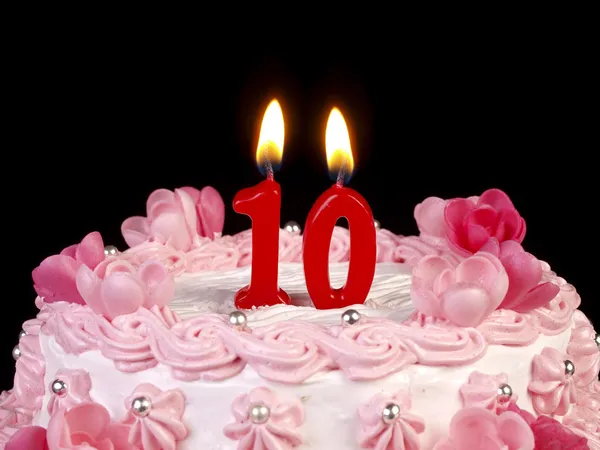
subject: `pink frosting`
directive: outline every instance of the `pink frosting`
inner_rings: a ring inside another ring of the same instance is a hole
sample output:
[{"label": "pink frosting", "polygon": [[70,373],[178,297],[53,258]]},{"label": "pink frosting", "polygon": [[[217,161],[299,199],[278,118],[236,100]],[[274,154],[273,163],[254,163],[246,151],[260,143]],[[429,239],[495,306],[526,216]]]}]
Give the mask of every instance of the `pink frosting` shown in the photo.
[{"label": "pink frosting", "polygon": [[[411,406],[410,396],[401,392],[394,395],[376,394],[367,403],[360,406],[357,412],[360,425],[357,438],[361,448],[375,450],[420,450],[420,435],[425,431],[425,423],[422,418],[410,412]],[[388,404],[393,404],[399,407],[400,413],[392,423],[387,423],[382,420],[382,413]]]},{"label": "pink frosting", "polygon": [[[182,420],[185,409],[185,398],[183,392],[178,389],[163,391],[151,384],[145,383],[136,387],[131,395],[125,401],[125,407],[129,410],[122,423],[130,427],[128,437],[129,442],[139,448],[146,450],[176,450],[178,441],[185,439],[188,432]],[[143,397],[150,400],[150,410],[148,414],[141,417],[135,414],[131,408],[134,399]]]},{"label": "pink frosting", "polygon": [[[521,314],[511,310],[500,309],[495,311],[488,317],[483,322],[478,328],[486,338],[490,344],[507,345],[528,345],[536,341],[540,333],[538,321],[532,316],[525,314]],[[564,330],[569,326],[566,323]]]},{"label": "pink frosting", "polygon": [[510,411],[497,415],[483,408],[469,407],[458,411],[451,420],[448,438],[442,440],[435,445],[434,450],[534,450],[535,444],[533,432],[525,420],[517,413]]},{"label": "pink frosting", "polygon": [[475,371],[470,374],[467,384],[463,384],[459,390],[464,407],[477,407],[485,409],[497,414],[507,410],[508,406],[517,401],[517,395],[513,394],[508,401],[501,398],[498,391],[501,385],[508,384],[508,378],[506,374],[502,373],[495,375],[490,375]]},{"label": "pink frosting", "polygon": [[76,286],[76,273],[81,266],[86,266],[93,269],[105,259],[104,246],[101,235],[97,232],[89,233],[79,244],[65,248],[59,255],[53,255],[43,260],[41,264],[33,270],[32,275],[36,292],[47,302],[64,301],[74,303],[85,304]]},{"label": "pink frosting", "polygon": [[172,191],[161,189],[154,191],[147,200],[147,217],[134,216],[125,220],[121,227],[123,236],[128,245],[133,247],[152,239],[162,243],[166,243],[177,250],[188,251],[197,236],[212,238],[217,234],[222,232],[224,221],[225,208],[223,200],[216,190],[211,187],[205,187],[200,191],[191,187],[185,187]]},{"label": "pink frosting", "polygon": [[486,252],[480,252],[462,261],[455,269],[449,262],[438,256],[426,256],[414,267],[411,289],[413,303],[416,309],[426,315],[446,319],[459,326],[468,327],[478,325],[498,307],[504,298],[508,289],[508,277],[504,268],[498,258]]},{"label": "pink frosting", "polygon": [[79,268],[76,279],[78,289],[85,302],[97,313],[111,320],[119,315],[132,313],[140,307],[149,308],[155,306],[162,307],[169,303],[175,293],[175,286],[174,281],[163,265],[155,261],[147,261],[137,268],[126,261],[118,259],[106,259],[93,270],[84,265]]},{"label": "pink frosting", "polygon": [[515,241],[505,241],[500,243],[494,236],[482,247],[482,251],[490,252],[500,259],[508,275],[509,281],[509,289],[500,306],[503,309],[510,309],[520,312],[527,312],[547,304],[556,297],[560,289],[558,285],[550,281],[542,282],[542,264],[532,255],[524,251],[521,245]]},{"label": "pink frosting", "polygon": [[583,313],[577,310],[573,316],[574,324],[569,344],[567,348],[567,352],[570,356],[576,368],[574,378],[576,385],[582,387],[590,385],[593,382],[598,380],[598,376],[600,369],[600,350],[594,340],[596,335],[593,327]]},{"label": "pink frosting", "polygon": [[12,395],[14,395],[16,404],[32,413],[36,413],[42,408],[42,402],[45,391],[44,381],[45,367],[45,361],[41,349],[38,334],[34,332],[38,321],[34,319],[25,323],[24,327],[29,334],[21,338],[19,344],[21,355],[16,364],[16,370]]},{"label": "pink frosting", "polygon": [[573,377],[565,373],[565,361],[568,360],[568,356],[563,354],[556,349],[548,347],[545,347],[539,355],[534,356],[532,363],[532,377],[528,386],[528,390],[531,396],[534,409],[538,414],[557,415],[565,415],[568,411],[571,404],[576,402],[577,398],[577,394],[575,384]]},{"label": "pink frosting", "polygon": [[600,411],[581,406],[575,406],[563,419],[563,425],[568,426],[572,432],[587,439],[597,445],[600,444]]},{"label": "pink frosting", "polygon": [[451,265],[456,266],[463,258],[451,252],[446,242],[438,239],[433,239],[427,236],[402,236],[398,238],[397,245],[394,250],[391,261],[404,263],[414,267],[424,256],[433,255],[439,256],[448,261]]},{"label": "pink frosting", "polygon": [[70,410],[75,405],[92,401],[89,394],[91,387],[91,380],[89,374],[85,371],[81,369],[61,369],[56,374],[54,379],[64,382],[66,387],[65,392],[58,394],[52,393],[52,384],[47,388],[51,394],[47,408],[50,415],[60,409]]},{"label": "pink frosting", "polygon": [[[232,404],[232,412],[235,421],[224,428],[224,433],[228,438],[238,441],[237,450],[289,450],[303,443],[303,439],[298,429],[304,423],[304,410],[300,401],[294,398],[286,399],[280,398],[267,388],[260,387],[252,390],[235,398]],[[269,412],[268,418],[262,423],[254,423],[249,416],[250,410],[256,406],[264,406],[268,408]]]}]

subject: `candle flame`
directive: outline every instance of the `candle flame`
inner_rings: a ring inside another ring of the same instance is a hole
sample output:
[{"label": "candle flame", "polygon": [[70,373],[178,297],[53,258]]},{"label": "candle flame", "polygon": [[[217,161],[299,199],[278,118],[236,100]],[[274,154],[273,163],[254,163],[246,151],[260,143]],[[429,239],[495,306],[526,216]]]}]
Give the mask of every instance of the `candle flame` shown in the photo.
[{"label": "candle flame", "polygon": [[266,110],[263,118],[259,137],[256,155],[256,160],[259,168],[264,175],[271,176],[273,172],[278,170],[282,160],[285,131],[283,114],[279,102],[275,99],[271,101]]},{"label": "candle flame", "polygon": [[341,184],[348,182],[354,168],[354,164],[349,135],[346,123],[342,114],[338,108],[333,108],[329,116],[326,129],[326,155],[329,172],[331,177]]}]

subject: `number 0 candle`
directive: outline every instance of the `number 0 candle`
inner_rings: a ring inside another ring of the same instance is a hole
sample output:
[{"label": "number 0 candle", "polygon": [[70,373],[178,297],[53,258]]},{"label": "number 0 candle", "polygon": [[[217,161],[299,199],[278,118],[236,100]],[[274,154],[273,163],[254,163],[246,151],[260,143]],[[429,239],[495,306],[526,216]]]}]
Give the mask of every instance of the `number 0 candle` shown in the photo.
[{"label": "number 0 candle", "polygon": [[[350,179],[354,165],[349,135],[344,118],[338,109],[334,108],[330,113],[326,130],[326,149],[328,168],[335,184],[318,198],[308,215],[305,227],[303,245],[303,254],[304,270],[308,293],[315,307],[321,309],[343,308],[351,305],[364,303],[371,287],[374,278],[376,259],[376,234],[374,218],[366,200],[356,191],[344,186]],[[333,231],[336,223],[341,216],[347,218],[350,234],[350,254],[349,269],[346,282],[342,288],[336,289],[331,287],[329,277],[329,250]]]},{"label": "number 0 candle", "polygon": [[239,309],[248,309],[255,307],[290,303],[290,297],[278,287],[279,228],[280,223],[281,189],[279,184],[274,179],[274,172],[278,169],[282,159],[284,140],[284,123],[282,111],[277,100],[273,100],[266,109],[261,126],[256,155],[257,164],[266,179],[255,186],[239,191],[233,199],[233,208],[238,213],[248,215],[252,220],[252,259],[250,284],[239,290],[235,296],[235,306]]}]

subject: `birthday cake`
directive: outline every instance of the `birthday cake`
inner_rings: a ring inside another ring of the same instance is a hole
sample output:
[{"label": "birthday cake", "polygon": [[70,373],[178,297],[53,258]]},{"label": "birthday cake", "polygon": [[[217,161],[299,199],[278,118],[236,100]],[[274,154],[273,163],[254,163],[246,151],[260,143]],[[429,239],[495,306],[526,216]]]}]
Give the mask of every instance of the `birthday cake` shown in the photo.
[{"label": "birthday cake", "polygon": [[[456,450],[600,449],[600,341],[588,319],[577,309],[581,300],[575,288],[523,248],[526,224],[506,194],[493,188],[476,197],[451,199],[427,198],[413,210],[420,235],[400,236],[373,224],[376,237],[376,267],[364,302],[337,308],[313,306],[303,258],[304,234],[297,224],[288,224],[278,232],[278,284],[289,298],[289,303],[261,304],[241,310],[236,307],[236,293],[254,279],[252,230],[229,236],[223,235],[224,203],[214,188],[158,190],[148,198],[146,216],[126,219],[121,229],[129,248],[122,252],[104,243],[98,232],[87,235],[81,242],[45,259],[33,272],[39,314],[26,322],[13,353],[17,363],[13,389],[0,396],[0,446],[8,449],[188,450],[207,449],[273,450],[303,449]],[[353,228],[334,227],[329,248],[329,279],[334,289],[343,286],[349,271]]]}]

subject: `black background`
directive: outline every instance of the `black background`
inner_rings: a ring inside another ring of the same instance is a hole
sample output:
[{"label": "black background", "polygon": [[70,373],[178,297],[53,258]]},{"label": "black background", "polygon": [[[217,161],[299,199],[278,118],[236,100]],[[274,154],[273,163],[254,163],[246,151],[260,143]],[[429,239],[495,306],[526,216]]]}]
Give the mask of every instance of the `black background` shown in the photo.
[{"label": "black background", "polygon": [[11,388],[14,365],[10,355],[23,321],[36,315],[30,271],[45,258],[82,239],[89,231],[100,230],[106,243],[124,248],[119,224],[130,215],[144,215],[146,198],[153,189],[211,185],[219,190],[227,205],[225,232],[229,234],[250,227],[249,218],[235,214],[230,203],[236,191],[262,180],[253,160],[261,117],[270,99],[279,98],[285,116],[286,140],[282,170],[276,175],[283,188],[282,223],[291,220],[303,222],[314,200],[331,184],[327,175],[324,144],[325,125],[331,107],[339,106],[350,128],[356,167],[351,186],[365,196],[382,226],[400,234],[416,234],[413,207],[428,196],[452,197],[477,195],[494,186],[507,192],[528,224],[524,248],[547,262],[578,289],[583,299],[582,310],[591,316],[598,300],[596,262],[599,249],[595,218],[597,136],[590,140],[598,118],[588,112],[593,84],[588,61],[559,46],[542,56],[535,46],[507,48],[435,48],[410,54],[397,48],[342,52],[329,49],[264,53],[252,46],[207,52],[205,47],[189,53],[158,45],[151,49],[128,47],[116,52],[101,47],[77,49],[39,44],[36,52],[22,57],[9,69],[14,78],[10,91],[14,95],[3,154],[4,190],[3,233],[5,252],[3,337],[0,348],[2,366],[0,388]]}]

